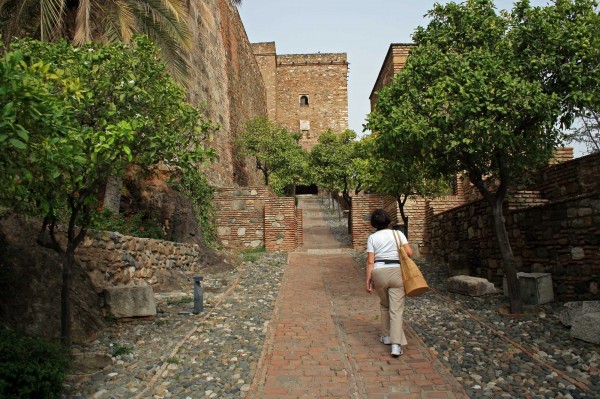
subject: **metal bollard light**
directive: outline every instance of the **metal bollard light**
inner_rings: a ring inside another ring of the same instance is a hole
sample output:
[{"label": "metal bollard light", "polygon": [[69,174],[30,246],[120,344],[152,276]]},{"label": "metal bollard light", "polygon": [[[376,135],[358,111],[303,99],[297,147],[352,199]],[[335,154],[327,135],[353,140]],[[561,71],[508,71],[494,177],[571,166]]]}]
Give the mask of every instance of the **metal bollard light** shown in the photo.
[{"label": "metal bollard light", "polygon": [[194,276],[194,305],[193,314],[197,314],[203,311],[203,291],[201,283],[202,279],[203,281],[203,276]]}]

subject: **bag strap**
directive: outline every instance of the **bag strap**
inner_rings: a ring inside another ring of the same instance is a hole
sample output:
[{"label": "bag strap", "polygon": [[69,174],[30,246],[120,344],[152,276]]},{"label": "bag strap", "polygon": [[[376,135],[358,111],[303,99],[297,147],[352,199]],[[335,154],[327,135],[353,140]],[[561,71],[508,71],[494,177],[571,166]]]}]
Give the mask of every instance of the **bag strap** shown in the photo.
[{"label": "bag strap", "polygon": [[397,234],[397,231],[393,230],[392,230],[398,253],[399,253],[400,259],[404,259],[408,258],[408,256],[405,251],[403,247],[400,244],[400,240]]}]

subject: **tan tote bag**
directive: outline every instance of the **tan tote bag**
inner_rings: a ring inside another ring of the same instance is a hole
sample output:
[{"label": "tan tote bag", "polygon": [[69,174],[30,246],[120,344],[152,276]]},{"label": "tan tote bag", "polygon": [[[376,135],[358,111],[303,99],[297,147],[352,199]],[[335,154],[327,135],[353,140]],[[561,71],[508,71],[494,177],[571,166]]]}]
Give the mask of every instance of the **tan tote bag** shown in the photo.
[{"label": "tan tote bag", "polygon": [[405,294],[410,297],[420,296],[429,290],[429,287],[416,263],[408,256],[401,243],[396,231],[393,231],[393,233],[400,259],[401,267],[401,273],[403,278]]}]

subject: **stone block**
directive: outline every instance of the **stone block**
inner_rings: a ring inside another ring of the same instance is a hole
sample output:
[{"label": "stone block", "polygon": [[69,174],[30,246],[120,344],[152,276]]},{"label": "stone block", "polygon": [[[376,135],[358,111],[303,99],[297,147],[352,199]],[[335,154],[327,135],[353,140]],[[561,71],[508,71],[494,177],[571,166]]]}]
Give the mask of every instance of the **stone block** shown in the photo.
[{"label": "stone block", "polygon": [[[517,275],[520,287],[521,297],[524,304],[533,305],[537,305],[555,301],[554,300],[553,288],[551,274],[549,273],[529,273],[519,272]],[[506,276],[504,276],[503,283],[503,291],[505,296],[509,297]]]},{"label": "stone block", "polygon": [[600,344],[600,311],[595,313],[590,313],[584,314],[574,320],[571,330],[571,336],[578,339],[595,344]]},{"label": "stone block", "polygon": [[521,292],[521,297],[524,304],[535,305],[543,304],[554,301],[553,288],[551,274],[549,273],[525,273],[519,272],[517,276],[519,280]]},{"label": "stone block", "polygon": [[496,293],[498,291],[493,284],[486,279],[477,277],[461,275],[452,277],[447,280],[447,287],[448,291],[471,296],[479,296]]},{"label": "stone block", "polygon": [[117,286],[115,287],[109,287],[104,290],[104,295],[107,311],[116,318],[137,317],[156,316],[156,304],[153,291],[150,286]]},{"label": "stone block", "polygon": [[467,256],[463,254],[450,254],[448,257],[448,264],[451,277],[452,276],[458,276],[463,275],[468,276],[470,273],[468,261]]},{"label": "stone block", "polygon": [[575,320],[585,314],[592,313],[600,313],[600,301],[576,301],[574,302],[568,302],[564,304],[564,308],[559,317],[563,325],[568,326],[572,326]]}]

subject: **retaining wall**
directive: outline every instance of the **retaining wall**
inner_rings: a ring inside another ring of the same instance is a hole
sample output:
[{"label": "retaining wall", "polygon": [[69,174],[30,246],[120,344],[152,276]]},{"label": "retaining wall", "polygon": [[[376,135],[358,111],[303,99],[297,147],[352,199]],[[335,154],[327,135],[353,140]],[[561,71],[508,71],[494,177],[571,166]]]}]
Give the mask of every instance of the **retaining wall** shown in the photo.
[{"label": "retaining wall", "polygon": [[278,197],[267,187],[225,188],[219,189],[214,201],[217,211],[217,235],[225,249],[241,250],[262,247],[269,251],[294,251],[302,242],[302,217],[294,202],[294,198],[288,197]]}]

